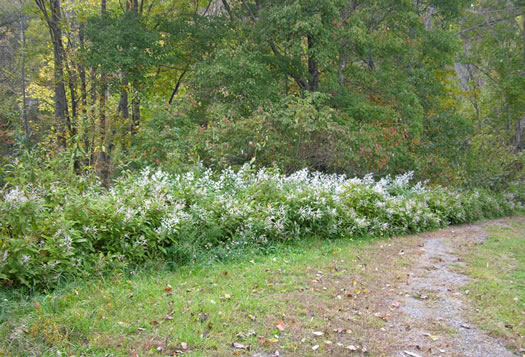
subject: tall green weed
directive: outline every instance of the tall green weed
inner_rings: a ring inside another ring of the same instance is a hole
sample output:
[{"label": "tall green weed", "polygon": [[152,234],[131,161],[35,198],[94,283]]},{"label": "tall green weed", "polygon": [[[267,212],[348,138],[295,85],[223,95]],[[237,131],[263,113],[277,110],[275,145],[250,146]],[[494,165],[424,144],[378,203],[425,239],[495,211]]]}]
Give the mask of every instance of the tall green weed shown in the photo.
[{"label": "tall green weed", "polygon": [[506,196],[483,190],[466,191],[411,183],[412,173],[375,180],[369,175],[361,179],[302,170],[286,176],[272,169],[255,170],[246,164],[238,172],[228,169],[218,172],[203,168],[182,174],[171,174],[146,168],[139,174],[122,175],[108,191],[94,181],[88,185],[62,185],[57,181],[11,185],[0,191],[0,280],[10,286],[50,287],[73,278],[102,274],[107,271],[120,270],[153,261],[170,261],[186,263],[207,252],[226,258],[243,251],[245,247],[265,247],[274,242],[285,242],[313,235],[329,239],[339,237],[385,236],[424,231],[444,226],[511,214],[518,207],[512,192]]}]

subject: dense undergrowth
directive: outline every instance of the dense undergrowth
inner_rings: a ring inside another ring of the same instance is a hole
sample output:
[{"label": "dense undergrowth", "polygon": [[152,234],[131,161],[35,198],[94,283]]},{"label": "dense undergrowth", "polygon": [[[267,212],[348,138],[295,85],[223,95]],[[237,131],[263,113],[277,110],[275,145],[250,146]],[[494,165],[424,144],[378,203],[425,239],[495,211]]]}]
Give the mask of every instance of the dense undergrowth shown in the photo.
[{"label": "dense undergrowth", "polygon": [[515,193],[504,194],[481,190],[463,190],[412,184],[410,174],[376,180],[370,175],[362,179],[308,172],[304,170],[288,175],[265,169],[256,171],[248,165],[238,171],[226,170],[217,173],[204,169],[182,174],[174,174],[146,169],[137,175],[123,175],[109,191],[96,184],[72,187],[57,184],[12,185],[0,191],[0,277],[4,285],[13,287],[48,288],[70,279],[98,275],[110,271],[127,269],[150,261],[167,261],[182,265],[197,260],[205,254],[219,260],[246,253],[251,249],[266,247],[274,242],[285,242],[311,236],[327,239],[342,237],[387,236],[422,231],[449,225],[512,214],[522,204]]}]

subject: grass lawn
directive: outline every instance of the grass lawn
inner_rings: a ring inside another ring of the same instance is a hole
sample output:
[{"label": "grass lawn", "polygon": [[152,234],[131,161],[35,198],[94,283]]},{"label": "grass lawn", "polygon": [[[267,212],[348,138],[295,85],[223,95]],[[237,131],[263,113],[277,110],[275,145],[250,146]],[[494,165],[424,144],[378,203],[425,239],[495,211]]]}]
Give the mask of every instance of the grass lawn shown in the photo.
[{"label": "grass lawn", "polygon": [[505,337],[515,349],[525,348],[525,220],[515,220],[499,225],[486,227],[490,234],[486,241],[473,247],[468,253],[463,255],[468,266],[462,271],[471,277],[471,281],[466,287],[469,291],[468,296],[474,309],[472,317],[473,322],[496,335]]},{"label": "grass lawn", "polygon": [[56,355],[60,352],[66,355],[115,356],[171,355],[182,351],[186,355],[199,356],[252,355],[259,352],[303,355],[322,354],[331,350],[363,348],[370,328],[379,329],[385,321],[374,316],[369,308],[375,304],[370,293],[373,289],[383,289],[391,279],[404,279],[397,271],[407,269],[411,263],[404,255],[398,254],[401,249],[407,250],[416,241],[413,237],[374,241],[342,239],[331,241],[310,240],[301,242],[301,248],[279,248],[272,254],[214,266],[186,267],[175,272],[149,270],[130,277],[116,276],[111,279],[79,283],[46,296],[38,296],[23,302],[18,299],[9,299],[2,301],[3,321],[0,330],[0,355]]}]

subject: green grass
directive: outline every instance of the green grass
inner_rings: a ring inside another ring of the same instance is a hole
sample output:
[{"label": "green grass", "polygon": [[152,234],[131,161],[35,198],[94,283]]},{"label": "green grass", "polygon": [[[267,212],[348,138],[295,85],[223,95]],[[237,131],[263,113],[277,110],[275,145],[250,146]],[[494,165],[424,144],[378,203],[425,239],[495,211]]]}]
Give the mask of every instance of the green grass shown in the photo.
[{"label": "green grass", "polygon": [[[376,316],[376,312],[385,310],[386,287],[403,281],[418,257],[422,241],[417,235],[391,239],[361,240],[340,239],[330,241],[315,239],[303,240],[292,245],[275,245],[263,253],[249,253],[233,261],[186,266],[171,272],[164,267],[144,269],[133,274],[114,275],[110,278],[76,282],[46,295],[25,296],[18,290],[0,292],[0,356],[57,356],[57,352],[71,356],[163,356],[182,351],[191,356],[228,356],[240,354],[250,356],[258,352],[272,353],[276,351],[288,356],[347,355],[346,345],[364,345],[388,356],[395,337],[379,332],[389,323]],[[466,273],[473,278],[468,288],[473,307],[473,323],[505,337],[516,347],[523,344],[525,307],[525,219],[507,220],[509,226],[490,226],[491,236],[487,241],[469,248],[464,258],[467,263]],[[237,349],[232,346],[234,342],[250,347],[250,351]],[[341,328],[352,330],[350,334],[333,331]],[[312,331],[323,331],[323,337],[314,337]],[[276,327],[282,321],[284,332]],[[319,344],[317,351],[311,348]],[[407,254],[399,255],[401,249]]]},{"label": "green grass", "polygon": [[[234,262],[195,267],[184,267],[175,272],[150,269],[131,276],[115,276],[108,280],[80,282],[47,295],[37,296],[27,300],[12,297],[2,302],[3,320],[0,330],[0,355],[57,355],[57,351],[73,355],[105,356],[109,354],[119,356],[155,354],[166,355],[182,349],[191,356],[229,355],[244,351],[232,348],[233,341],[252,347],[252,351],[297,350],[297,344],[292,331],[299,326],[308,325],[311,330],[322,329],[326,322],[323,313],[323,302],[333,299],[339,289],[336,281],[364,269],[356,257],[365,254],[371,241],[354,241],[341,239],[334,241],[301,241],[302,248],[280,247],[272,255],[259,255]],[[276,326],[279,321],[284,321],[285,331],[279,331]],[[307,346],[318,342],[313,340],[301,342]],[[353,288],[367,290],[360,285],[354,282]],[[323,278],[330,275],[330,282],[325,285]],[[311,307],[312,299],[321,306]],[[304,291],[309,296],[301,302]],[[340,269],[337,265],[344,265],[346,269]],[[319,278],[319,270],[324,276]]]},{"label": "green grass", "polygon": [[491,236],[482,244],[477,246],[465,257],[468,265],[465,271],[472,279],[467,287],[472,304],[476,311],[472,317],[473,321],[494,334],[505,337],[514,348],[521,348],[525,343],[525,220],[511,221],[506,225],[497,225],[488,227]]}]

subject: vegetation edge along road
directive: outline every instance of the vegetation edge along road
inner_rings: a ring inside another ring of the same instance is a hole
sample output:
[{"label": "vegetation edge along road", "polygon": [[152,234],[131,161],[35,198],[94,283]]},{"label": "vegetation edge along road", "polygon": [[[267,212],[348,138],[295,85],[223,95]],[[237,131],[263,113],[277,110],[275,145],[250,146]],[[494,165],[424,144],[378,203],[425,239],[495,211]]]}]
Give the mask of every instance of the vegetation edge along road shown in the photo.
[{"label": "vegetation edge along road", "polygon": [[[13,306],[8,319],[3,321],[0,331],[3,341],[2,350],[5,355],[56,355],[57,351],[74,355],[167,355],[183,352],[191,356],[266,355],[298,356],[362,354],[366,350],[370,355],[385,356],[406,351],[421,355],[471,355],[459,329],[476,334],[486,341],[516,352],[523,348],[523,322],[524,306],[523,273],[525,262],[521,254],[524,243],[525,220],[523,216],[463,226],[454,226],[420,235],[370,240],[305,240],[300,247],[279,249],[272,254],[204,267],[188,267],[177,272],[153,271],[138,273],[133,277],[115,276],[110,279],[73,284],[70,288],[23,302],[3,302]],[[406,311],[409,298],[435,308],[440,302],[439,292],[433,291],[434,284],[416,294],[410,287],[419,276],[438,271],[433,265],[443,263],[429,255],[427,263],[421,263],[429,247],[425,243],[437,239],[441,240],[449,255],[458,258],[458,262],[446,265],[452,274],[467,274],[470,278],[466,285],[448,285],[450,299],[461,299],[463,326],[451,326],[446,316],[437,314],[420,320]]]}]

